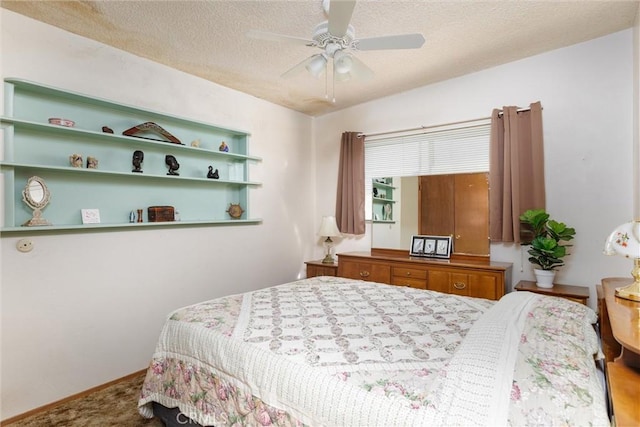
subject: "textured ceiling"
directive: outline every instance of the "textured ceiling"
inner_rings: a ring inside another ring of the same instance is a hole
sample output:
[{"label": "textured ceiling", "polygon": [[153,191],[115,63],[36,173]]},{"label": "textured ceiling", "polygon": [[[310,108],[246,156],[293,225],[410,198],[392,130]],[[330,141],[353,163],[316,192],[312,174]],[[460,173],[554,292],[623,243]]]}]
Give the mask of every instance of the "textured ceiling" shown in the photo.
[{"label": "textured ceiling", "polygon": [[248,30],[259,30],[310,39],[315,26],[326,18],[323,12],[321,0],[257,1],[223,0],[203,1],[3,1],[2,7],[64,29],[220,84],[313,116],[323,114],[367,101],[527,57],[546,51],[588,40],[631,27],[638,10],[639,1],[411,1],[361,0],[356,4],[351,21],[358,38],[421,32],[427,40],[421,49],[356,52],[356,56],[375,72],[375,77],[367,81],[352,80],[335,84],[335,103],[325,98],[325,77],[319,80],[304,72],[286,80],[280,75],[313,54],[320,53],[318,48],[281,42],[252,39],[246,36]]}]

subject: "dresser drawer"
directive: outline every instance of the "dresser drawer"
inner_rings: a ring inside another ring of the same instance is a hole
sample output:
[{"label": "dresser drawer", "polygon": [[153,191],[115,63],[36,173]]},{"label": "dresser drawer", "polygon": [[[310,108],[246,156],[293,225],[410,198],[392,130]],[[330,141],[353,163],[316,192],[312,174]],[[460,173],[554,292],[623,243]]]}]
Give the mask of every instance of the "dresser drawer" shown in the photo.
[{"label": "dresser drawer", "polygon": [[401,267],[394,266],[392,269],[392,275],[396,278],[427,279],[427,269],[420,269]]},{"label": "dresser drawer", "polygon": [[426,279],[411,278],[405,277],[393,276],[391,284],[398,286],[404,286],[421,289],[427,289],[427,283]]},{"label": "dresser drawer", "polygon": [[504,294],[504,282],[500,273],[488,272],[454,272],[451,270],[435,269],[429,271],[428,289],[451,294],[496,300],[500,299]]},{"label": "dresser drawer", "polygon": [[338,276],[354,279],[384,283],[391,283],[391,267],[387,264],[360,262],[340,259],[338,265]]}]

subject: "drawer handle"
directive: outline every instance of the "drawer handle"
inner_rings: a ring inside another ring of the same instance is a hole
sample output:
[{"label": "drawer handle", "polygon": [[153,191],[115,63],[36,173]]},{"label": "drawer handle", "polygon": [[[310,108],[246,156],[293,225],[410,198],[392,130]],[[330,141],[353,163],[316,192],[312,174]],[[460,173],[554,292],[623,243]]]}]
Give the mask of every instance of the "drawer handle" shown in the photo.
[{"label": "drawer handle", "polygon": [[465,283],[461,282],[454,282],[453,287],[459,290],[465,289],[466,285]]},{"label": "drawer handle", "polygon": [[359,273],[360,277],[364,278],[369,277],[370,273],[371,272],[366,271],[362,271]]},{"label": "drawer handle", "polygon": [[406,275],[407,276],[411,276],[411,272],[407,272]]}]

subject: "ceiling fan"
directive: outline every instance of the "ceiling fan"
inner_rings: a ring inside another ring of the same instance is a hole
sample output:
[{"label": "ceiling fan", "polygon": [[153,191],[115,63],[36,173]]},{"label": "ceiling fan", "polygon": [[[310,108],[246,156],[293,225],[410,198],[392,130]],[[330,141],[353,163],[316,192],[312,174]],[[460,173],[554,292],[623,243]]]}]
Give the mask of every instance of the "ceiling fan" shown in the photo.
[{"label": "ceiling fan", "polygon": [[[328,87],[329,65],[332,70],[333,81],[347,81],[353,78],[364,79],[369,79],[373,77],[373,71],[352,53],[356,51],[399,49],[412,49],[419,48],[423,45],[425,40],[422,34],[417,33],[383,36],[359,39],[355,39],[355,29],[349,24],[357,0],[322,0],[323,9],[328,20],[320,23],[315,28],[311,39],[290,36],[256,30],[252,30],[247,33],[249,37],[266,40],[287,42],[322,49],[321,53],[314,54],[282,74],[283,78],[291,77],[306,69],[312,76],[319,78],[324,72]],[[328,94],[325,90],[325,97],[328,98]]]}]

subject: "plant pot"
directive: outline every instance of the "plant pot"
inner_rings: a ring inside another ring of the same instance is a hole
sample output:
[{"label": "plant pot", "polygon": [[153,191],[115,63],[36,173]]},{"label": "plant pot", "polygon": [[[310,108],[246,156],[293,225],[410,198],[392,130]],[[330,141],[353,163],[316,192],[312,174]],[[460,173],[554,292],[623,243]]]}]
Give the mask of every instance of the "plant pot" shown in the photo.
[{"label": "plant pot", "polygon": [[553,270],[548,270],[534,269],[534,273],[536,277],[536,286],[542,288],[552,288],[556,272]]}]

